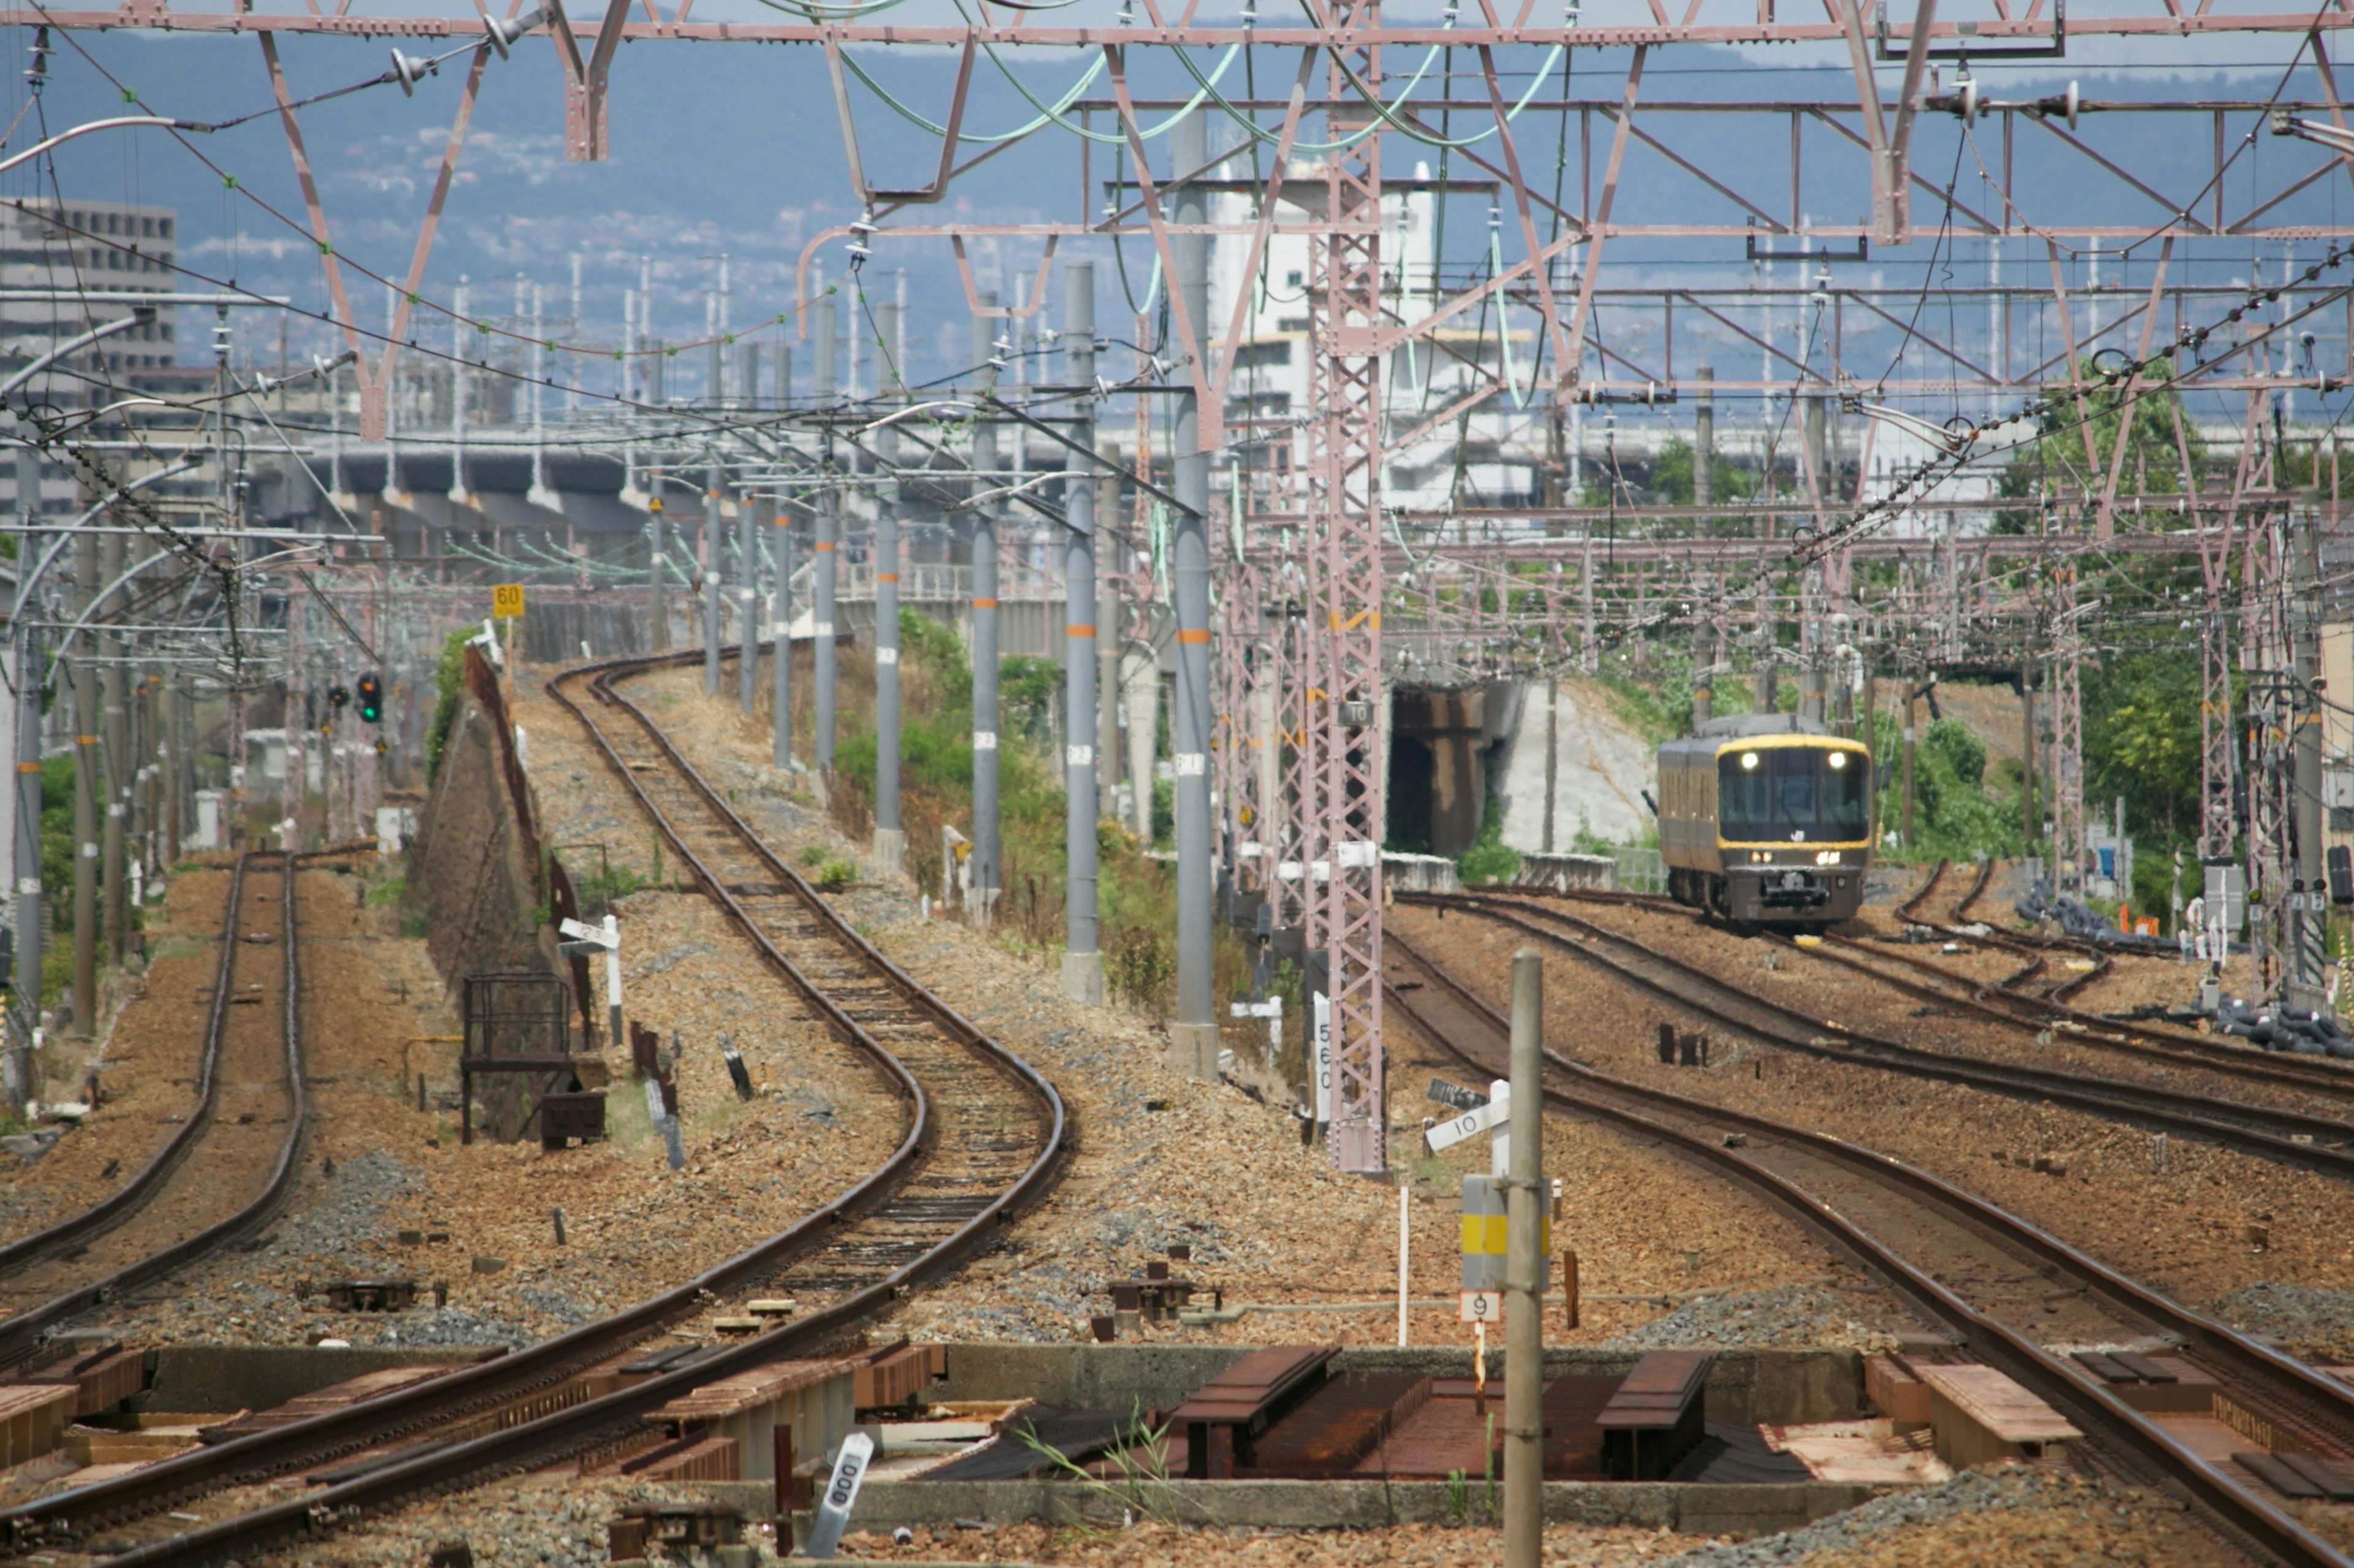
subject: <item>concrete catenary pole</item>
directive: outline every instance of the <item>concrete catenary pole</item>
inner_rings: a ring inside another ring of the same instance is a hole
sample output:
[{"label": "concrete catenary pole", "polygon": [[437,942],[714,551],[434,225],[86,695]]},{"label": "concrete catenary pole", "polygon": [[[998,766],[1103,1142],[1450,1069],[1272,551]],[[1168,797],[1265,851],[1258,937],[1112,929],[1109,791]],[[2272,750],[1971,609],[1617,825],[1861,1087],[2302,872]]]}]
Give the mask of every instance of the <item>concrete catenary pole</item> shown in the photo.
[{"label": "concrete catenary pole", "polygon": [[[1066,634],[1065,652],[1065,735],[1066,803],[1066,937],[1062,966],[1062,994],[1073,1000],[1099,1004],[1104,999],[1103,969],[1097,941],[1097,863],[1095,755],[1092,743],[1097,698],[1094,432],[1092,391],[1081,391],[1076,402],[1064,497],[1067,525],[1065,536]],[[1066,302],[1064,332],[1068,383],[1087,389],[1094,381],[1094,281],[1092,262],[1074,261],[1066,266]]]},{"label": "concrete catenary pole", "polygon": [[[895,478],[900,440],[896,425],[877,431],[876,450],[886,471],[879,476],[874,557],[875,596],[876,759],[872,854],[878,876],[896,877],[904,866],[904,835],[900,817],[899,782],[901,732],[899,646],[900,493]],[[898,342],[901,306],[894,302],[875,305],[877,334],[885,351],[878,356],[878,398],[885,393],[884,379],[900,383],[899,366],[888,350]]]},{"label": "concrete catenary pole", "polygon": [[[1218,1028],[1213,1010],[1212,939],[1214,878],[1210,778],[1206,754],[1211,730],[1212,665],[1209,625],[1208,456],[1197,450],[1200,412],[1192,388],[1194,366],[1207,367],[1208,239],[1202,232],[1182,232],[1173,238],[1174,289],[1182,296],[1193,340],[1180,345],[1188,360],[1175,376],[1185,389],[1175,401],[1172,446],[1174,494],[1179,502],[1172,543],[1172,584],[1176,625],[1176,674],[1172,732],[1177,878],[1176,1017],[1171,1027],[1171,1065],[1180,1071],[1205,1079],[1216,1075]],[[1171,156],[1177,170],[1196,170],[1206,161],[1207,118],[1196,112],[1172,129]],[[1198,185],[1187,185],[1178,194],[1176,221],[1181,227],[1207,224],[1206,196]]]},{"label": "concrete catenary pole", "polygon": [[654,493],[649,496],[646,532],[649,547],[649,651],[659,652],[669,648],[669,637],[666,588],[668,533],[662,497],[659,493],[660,470],[652,470],[648,476],[649,488]]},{"label": "concrete catenary pole", "polygon": [[1542,1319],[1546,1253],[1543,1244],[1542,1032],[1542,960],[1536,949],[1523,948],[1512,958],[1510,1080],[1511,1086],[1506,1219],[1507,1225],[1503,1568],[1538,1568],[1542,1542],[1543,1473]]},{"label": "concrete catenary pole", "polygon": [[723,479],[721,463],[716,457],[706,464],[704,494],[704,514],[699,538],[703,588],[705,688],[707,694],[716,695],[720,689],[721,625],[721,582],[725,539],[720,513]]},{"label": "concrete catenary pole", "polygon": [[[102,810],[100,871],[105,936],[113,961],[120,964],[126,954],[129,929],[125,833],[130,780],[132,773],[121,638],[110,632],[95,639],[101,698]],[[110,531],[101,536],[99,553],[100,584],[112,584],[124,567],[124,535]],[[111,596],[101,604],[99,613],[111,619],[114,599]]]},{"label": "concrete catenary pole", "polygon": [[770,604],[772,652],[771,677],[772,730],[772,766],[782,773],[792,765],[791,733],[792,723],[791,577],[794,569],[792,520],[790,513],[780,509],[774,516],[775,574]]},{"label": "concrete catenary pole", "polygon": [[1697,365],[1693,374],[1698,386],[1695,395],[1694,445],[1692,456],[1693,503],[1701,507],[1713,503],[1713,471],[1715,452],[1715,419],[1712,391],[1713,369],[1710,365]]},{"label": "concrete catenary pole", "polygon": [[[820,492],[812,547],[813,637],[813,714],[811,744],[812,766],[822,776],[831,774],[834,759],[837,668],[834,626],[840,505],[832,444],[830,435],[823,440]],[[839,343],[836,302],[830,291],[818,298],[813,310],[815,342],[813,388],[815,403],[822,411],[832,404],[836,394]]]},{"label": "concrete catenary pole", "polygon": [[[15,798],[14,830],[16,944],[14,982],[22,1014],[10,1032],[9,1097],[19,1109],[31,1091],[31,1030],[39,1018],[44,890],[40,857],[42,703],[35,682],[43,656],[42,641],[31,623],[35,617],[32,595],[19,586],[12,626],[18,700],[15,707]],[[20,520],[29,526],[39,520],[41,459],[37,448],[20,447],[16,466]],[[46,535],[28,532],[20,542],[19,561],[37,561],[48,548]]]},{"label": "concrete catenary pole", "polygon": [[758,696],[758,606],[760,583],[758,535],[760,510],[753,495],[747,493],[739,499],[738,560],[739,662],[737,694],[739,711],[748,715],[756,712]]},{"label": "concrete catenary pole", "polygon": [[[973,781],[972,845],[969,862],[969,917],[982,925],[991,920],[1000,864],[998,503],[992,500],[974,507],[970,535]],[[997,429],[985,409],[974,425],[971,459],[977,491],[993,487],[999,464]],[[993,316],[975,315],[972,331],[972,361],[981,367],[984,387],[994,389]],[[978,295],[982,310],[995,309],[998,295],[989,291]]]},{"label": "concrete catenary pole", "polygon": [[[72,665],[75,726],[74,862],[73,1033],[86,1038],[94,1033],[96,1001],[95,948],[98,919],[98,821],[97,777],[100,765],[97,730],[100,720],[95,676],[87,660],[76,659]],[[97,594],[99,567],[96,537],[85,529],[76,543],[76,620],[87,614]]]},{"label": "concrete catenary pole", "polygon": [[1097,472],[1097,567],[1098,572],[1097,709],[1095,772],[1097,787],[1096,812],[1098,818],[1114,815],[1114,794],[1120,773],[1119,711],[1123,697],[1120,678],[1121,657],[1126,637],[1126,609],[1117,587],[1108,580],[1122,569],[1122,550],[1112,524],[1120,515],[1121,483],[1116,447],[1107,440],[1097,446],[1102,462]]}]

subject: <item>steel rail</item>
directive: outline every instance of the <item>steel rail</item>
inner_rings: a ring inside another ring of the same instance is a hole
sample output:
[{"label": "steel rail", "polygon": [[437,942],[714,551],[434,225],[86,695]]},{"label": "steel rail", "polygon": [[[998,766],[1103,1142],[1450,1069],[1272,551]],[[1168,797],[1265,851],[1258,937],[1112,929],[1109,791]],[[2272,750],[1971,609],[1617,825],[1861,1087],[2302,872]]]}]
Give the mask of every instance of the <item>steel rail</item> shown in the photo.
[{"label": "steel rail", "polygon": [[[284,857],[280,944],[283,949],[283,1033],[290,1109],[288,1130],[267,1183],[258,1194],[229,1215],[177,1242],[0,1322],[0,1364],[16,1364],[36,1353],[48,1330],[138,1285],[161,1277],[247,1233],[274,1213],[291,1184],[306,1131],[307,1093],[303,1082],[300,1029],[299,929],[295,911],[296,863],[292,857]],[[209,1118],[219,1040],[224,1027],[235,950],[239,946],[238,906],[250,853],[240,856],[235,870],[205,1054],[204,1115]],[[174,1163],[192,1145],[175,1139]],[[115,1224],[129,1216],[114,1215]]]},{"label": "steel rail", "polygon": [[239,855],[233,865],[221,925],[211,1007],[201,1043],[197,1065],[197,1091],[193,1107],[181,1127],[137,1172],[111,1194],[73,1215],[46,1228],[0,1246],[0,1278],[5,1278],[50,1253],[102,1233],[132,1216],[163,1188],[164,1181],[209,1125],[216,1098],[216,1064],[228,999],[239,902],[250,853]]},{"label": "steel rail", "polygon": [[1899,919],[1912,921],[1914,912],[1932,895],[1948,871],[1950,861],[1941,857],[1934,866],[1929,875],[1918,889],[1905,900],[1895,907],[1894,913]]},{"label": "steel rail", "polygon": [[[2354,1427],[2354,1393],[2221,1324],[2178,1306],[2025,1221],[1917,1168],[1827,1134],[1613,1076],[1547,1048],[1547,1064],[1581,1083],[1583,1094],[1546,1086],[1546,1099],[1663,1142],[1764,1194],[1898,1288],[1929,1317],[1960,1331],[1961,1341],[2056,1405],[2083,1429],[2102,1432],[2184,1490],[2224,1530],[2283,1563],[2321,1568],[2348,1568],[2349,1559],[2264,1498],[2215,1469],[2094,1379],[1997,1318],[1982,1312],[1799,1184],[1716,1141],[1612,1102],[1613,1095],[1780,1139],[1920,1199],[2029,1255],[2075,1276],[2114,1307],[2157,1322],[2221,1371],[2264,1384],[2279,1399],[2306,1410],[2321,1407],[2339,1441]],[[1510,1023],[1489,1001],[1394,931],[1385,936],[1391,950],[1420,969],[1499,1036]],[[1471,1055],[1454,1031],[1427,1017],[1420,1002],[1385,978],[1390,1001],[1439,1046],[1480,1071],[1493,1073],[1497,1064]]]},{"label": "steel rail", "polygon": [[[1504,901],[1476,895],[1400,894],[1399,902],[1458,908],[1518,929],[1612,969],[1665,1000],[1787,1049],[1844,1064],[1887,1069],[2018,1097],[2043,1099],[2106,1118],[2146,1123],[2343,1178],[2354,1178],[2354,1148],[2320,1143],[2325,1136],[2354,1146],[2354,1124],[2295,1112],[2234,1104],[2221,1108],[2254,1125],[2240,1125],[2207,1113],[2219,1108],[2212,1098],[2053,1070],[1967,1059],[1915,1048],[1813,1018],[1739,988],[1633,938],[1563,912],[1518,906],[1528,913],[1585,931],[1594,941],[1581,943],[1516,915]],[[1690,980],[1691,988],[1681,991],[1593,948],[1596,943],[1616,944]],[[1728,1010],[1734,1005],[1767,1016],[1791,1034],[1766,1030]],[[1734,998],[1732,1004],[1704,1000],[1711,991]]]},{"label": "steel rail", "polygon": [[[1804,956],[1837,965],[1922,1001],[1964,1008],[1992,1022],[2026,1033],[2054,1026],[2066,1029],[2068,1043],[2190,1069],[2208,1071],[2322,1095],[2354,1099],[2354,1075],[2338,1069],[2304,1065],[2308,1059],[2284,1054],[2184,1047],[2177,1044],[2139,1041],[2116,1033],[2126,1026],[2079,1013],[2068,1005],[2009,989],[2034,969],[2017,973],[1996,984],[1986,984],[1944,971],[1925,960],[1833,934],[1819,948],[1804,948],[1776,933],[1777,942]],[[1893,964],[1927,978],[1917,980],[1876,966]],[[1967,991],[1965,995],[1932,981]]]},{"label": "steel rail", "polygon": [[[2126,1022],[2087,1012],[2057,999],[2064,985],[2041,997],[2018,989],[2047,969],[2049,952],[2084,951],[2106,958],[2095,945],[2062,938],[2031,938],[1990,928],[1984,933],[1918,919],[1912,923],[1961,939],[1988,942],[2020,955],[2025,964],[1999,980],[1978,987],[1973,999],[1982,1004],[1990,994],[2041,1012],[2052,1021],[2074,1022],[2087,1030],[2123,1031],[2150,1038],[2151,1049],[2164,1051],[2179,1065],[2285,1084],[2331,1096],[2354,1096],[2354,1064],[2339,1065],[2336,1059],[2240,1047],[2174,1025],[2143,1021]],[[1475,895],[1519,900],[1554,900],[1638,907],[1676,915],[1739,933],[1744,929],[1664,896],[1597,888],[1510,887]],[[1830,941],[1950,980],[1954,977],[1912,956],[1832,934]],[[1984,893],[1993,863],[1980,861],[1979,872],[1956,909],[1956,919]],[[2079,1035],[2080,1043],[2115,1046],[2116,1042]],[[2098,978],[2107,970],[2098,969],[2077,983]],[[1778,935],[1762,927],[1747,927],[1750,932]],[[1832,958],[1826,948],[1813,955]],[[1903,982],[1881,976],[1902,990]],[[1955,1001],[1949,994],[1934,1000]]]},{"label": "steel rail", "polygon": [[775,1235],[673,1288],[567,1334],[373,1401],[148,1467],[127,1476],[0,1513],[0,1542],[14,1550],[83,1537],[94,1529],[164,1508],[183,1498],[265,1478],[420,1433],[572,1377],[703,1307],[707,1298],[769,1276],[805,1252],[815,1252],[884,1203],[931,1152],[928,1098],[898,1058],[821,991],[768,939],[649,798],[567,685],[586,681],[599,702],[631,713],[708,809],[765,861],[822,926],[955,1039],[987,1058],[1044,1111],[1038,1151],[1016,1180],[958,1230],[913,1259],[829,1305],[627,1388],[468,1440],[438,1446],[325,1489],[137,1547],[111,1560],[122,1563],[204,1562],[232,1558],[294,1536],[321,1531],[419,1494],[454,1489],[600,1447],[660,1404],[735,1372],[822,1349],[886,1309],[915,1284],[962,1261],[1050,1188],[1072,1147],[1066,1108],[1050,1082],[875,950],[806,882],[772,854],[641,711],[609,687],[613,678],[700,658],[690,653],[599,661],[564,672],[546,684],[551,696],[578,718],[620,779],[764,959],[807,995],[832,1028],[880,1066],[911,1102],[910,1128],[888,1159],[851,1188]]}]

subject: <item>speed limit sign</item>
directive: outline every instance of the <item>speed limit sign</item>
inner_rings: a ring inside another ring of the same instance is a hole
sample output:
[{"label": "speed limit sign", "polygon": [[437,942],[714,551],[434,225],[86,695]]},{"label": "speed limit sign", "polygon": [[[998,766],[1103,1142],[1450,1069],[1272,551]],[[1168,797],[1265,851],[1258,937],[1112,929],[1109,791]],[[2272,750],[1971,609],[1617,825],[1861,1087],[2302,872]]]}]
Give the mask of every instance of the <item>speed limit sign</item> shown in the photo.
[{"label": "speed limit sign", "polygon": [[523,615],[525,608],[525,591],[522,584],[507,583],[495,585],[493,588],[493,616],[499,618],[515,618]]},{"label": "speed limit sign", "polygon": [[1460,1292],[1459,1320],[1466,1323],[1501,1323],[1503,1319],[1503,1298],[1500,1291],[1484,1290],[1465,1290]]}]

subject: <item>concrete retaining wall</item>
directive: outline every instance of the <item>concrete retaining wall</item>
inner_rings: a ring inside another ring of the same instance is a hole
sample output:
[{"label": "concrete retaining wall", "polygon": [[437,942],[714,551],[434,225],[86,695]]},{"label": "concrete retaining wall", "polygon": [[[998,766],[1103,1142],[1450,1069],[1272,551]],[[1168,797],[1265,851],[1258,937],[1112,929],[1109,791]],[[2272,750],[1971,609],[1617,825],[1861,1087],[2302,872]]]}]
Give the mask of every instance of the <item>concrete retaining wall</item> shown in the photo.
[{"label": "concrete retaining wall", "polygon": [[[948,1346],[948,1382],[934,1388],[933,1397],[947,1400],[1033,1398],[1053,1405],[1115,1412],[1172,1407],[1252,1348],[1219,1345],[1117,1345],[958,1343]],[[1842,1350],[1734,1350],[1718,1352],[1707,1382],[1707,1406],[1712,1418],[1741,1422],[1803,1423],[1851,1418],[1865,1414],[1861,1356]],[[1407,1370],[1440,1377],[1470,1377],[1472,1353],[1467,1347],[1346,1348],[1335,1361],[1336,1370]],[[1545,1374],[1624,1372],[1639,1359],[1636,1352],[1553,1347],[1545,1352]],[[1488,1374],[1501,1383],[1503,1353],[1490,1351]]]}]

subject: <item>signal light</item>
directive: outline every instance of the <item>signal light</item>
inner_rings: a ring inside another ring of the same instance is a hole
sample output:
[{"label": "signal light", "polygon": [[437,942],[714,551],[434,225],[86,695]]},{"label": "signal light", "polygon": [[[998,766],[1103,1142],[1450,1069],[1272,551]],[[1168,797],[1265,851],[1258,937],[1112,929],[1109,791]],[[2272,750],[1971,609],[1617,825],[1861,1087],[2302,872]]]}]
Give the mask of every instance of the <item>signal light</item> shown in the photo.
[{"label": "signal light", "polygon": [[350,692],[340,683],[331,685],[327,694],[328,701],[333,707],[339,710],[345,706],[350,699]]},{"label": "signal light", "polygon": [[360,676],[357,685],[359,716],[369,724],[381,724],[383,715],[382,683],[379,674],[372,673]]}]

